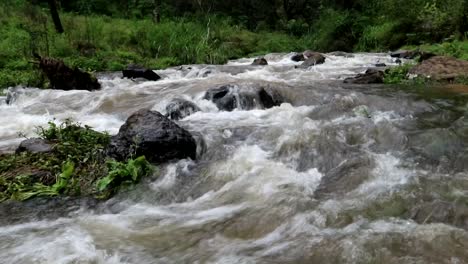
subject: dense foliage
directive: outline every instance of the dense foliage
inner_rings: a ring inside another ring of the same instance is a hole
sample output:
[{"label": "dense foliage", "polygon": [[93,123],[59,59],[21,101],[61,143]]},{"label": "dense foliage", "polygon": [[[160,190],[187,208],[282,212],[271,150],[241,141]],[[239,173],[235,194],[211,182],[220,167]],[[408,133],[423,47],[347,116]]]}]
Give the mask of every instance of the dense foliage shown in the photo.
[{"label": "dense foliage", "polygon": [[107,134],[94,131],[90,127],[77,124],[68,120],[60,125],[50,122],[48,128],[38,127],[39,138],[45,139],[53,145],[53,150],[49,153],[42,153],[34,154],[27,152],[4,155],[0,158],[0,201],[9,199],[24,200],[37,196],[48,196],[67,195],[71,196],[96,194],[100,197],[107,197],[121,186],[137,182],[151,172],[151,166],[146,160],[144,156],[122,162],[118,162],[105,156],[105,148],[109,142],[109,138]]},{"label": "dense foliage", "polygon": [[[444,46],[439,51],[466,58],[466,41],[468,26],[468,0],[276,0],[272,1],[260,0],[122,0],[115,1],[101,0],[57,0],[65,33],[59,34],[55,32],[46,0],[2,0],[0,5],[0,87],[24,84],[35,86],[45,86],[44,79],[34,70],[35,66],[32,62],[32,53],[36,52],[43,56],[59,57],[69,64],[89,71],[120,70],[130,63],[137,63],[155,69],[176,65],[195,63],[225,63],[228,59],[271,52],[298,51],[308,49],[320,51],[386,51],[406,45],[429,45],[442,42],[452,43],[460,39],[464,45]],[[456,51],[452,48],[464,47]]]}]

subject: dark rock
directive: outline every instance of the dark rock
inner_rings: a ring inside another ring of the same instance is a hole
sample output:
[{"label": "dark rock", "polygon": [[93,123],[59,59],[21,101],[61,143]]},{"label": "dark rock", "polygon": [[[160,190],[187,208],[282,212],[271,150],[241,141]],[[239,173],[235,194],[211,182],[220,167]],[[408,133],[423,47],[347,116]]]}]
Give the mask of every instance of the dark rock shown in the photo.
[{"label": "dark rock", "polygon": [[375,67],[384,67],[388,66],[384,63],[379,63],[375,64]]},{"label": "dark rock", "polygon": [[204,99],[212,101],[220,110],[231,111],[235,109],[250,110],[256,108],[262,109],[277,106],[284,102],[283,98],[275,89],[259,87],[255,88],[240,88],[235,85],[230,84],[219,87],[210,89],[205,93]]},{"label": "dark rock", "polygon": [[383,83],[384,77],[384,75],[383,71],[372,69],[368,69],[365,73],[361,74],[359,74],[354,77],[344,79],[344,83],[363,84]]},{"label": "dark rock", "polygon": [[37,170],[39,171],[35,171],[31,172],[31,178],[35,180],[37,182],[39,182],[45,185],[49,186],[53,185],[56,181],[56,176],[54,175],[49,171]]},{"label": "dark rock", "polygon": [[262,57],[260,58],[256,58],[251,65],[257,66],[261,66],[268,65],[268,63],[266,59]]},{"label": "dark rock", "polygon": [[152,81],[156,81],[160,79],[161,79],[161,77],[153,71],[149,69],[136,65],[129,65],[126,70],[122,71],[124,79],[125,78],[143,78]]},{"label": "dark rock", "polygon": [[40,59],[39,66],[40,68],[50,81],[50,86],[52,89],[67,90],[86,90],[91,91],[100,89],[101,87],[97,79],[90,74],[82,71],[77,68],[73,69],[65,65],[63,61],[51,58],[42,58],[36,54],[36,57]]},{"label": "dark rock", "polygon": [[65,217],[69,217],[74,214],[79,210],[83,210],[90,211],[96,209],[101,201],[96,198],[90,197],[73,197],[61,196],[59,197],[37,197],[33,199],[22,201],[8,200],[0,203],[0,225],[4,226],[30,222],[34,221],[53,220]]},{"label": "dark rock", "polygon": [[394,58],[407,59],[413,59],[415,58],[420,54],[419,51],[415,50],[416,51],[401,50],[400,50],[390,53],[390,56]]},{"label": "dark rock", "polygon": [[410,70],[409,73],[427,78],[430,78],[436,80],[452,80],[458,77],[468,76],[468,61],[463,60],[445,56],[434,56],[430,58],[417,65]]},{"label": "dark rock", "polygon": [[329,55],[348,58],[353,58],[354,56],[355,55],[346,52],[340,51],[337,51],[329,53]]},{"label": "dark rock", "polygon": [[32,139],[27,139],[21,142],[16,151],[17,154],[24,152],[29,152],[34,154],[39,153],[48,153],[52,152],[53,148],[53,145],[49,142],[43,139],[37,138],[30,138]]},{"label": "dark rock", "polygon": [[304,55],[306,58],[306,60],[299,66],[296,68],[308,68],[319,64],[323,64],[324,63],[326,58],[321,54],[316,52],[312,52],[308,51],[310,52],[304,53]]},{"label": "dark rock", "polygon": [[401,59],[397,59],[396,58],[395,63],[400,64],[402,63]]},{"label": "dark rock", "polygon": [[436,54],[428,52],[420,52],[418,62],[422,62],[431,58],[437,56]]},{"label": "dark rock", "polygon": [[177,159],[181,159],[188,158],[195,159],[197,146],[195,140],[189,132],[179,126],[169,119],[158,112],[146,109],[142,109],[131,115],[121,127],[118,134],[111,138],[111,142],[108,148],[108,155],[119,160],[125,160],[135,153],[136,156],[144,155],[150,162],[159,163]]},{"label": "dark rock", "polygon": [[349,192],[356,188],[361,184],[368,179],[371,174],[370,172],[374,165],[371,159],[367,157],[358,157],[345,160],[341,164],[327,172],[323,177],[315,192],[315,198],[321,199],[333,195],[335,196]]},{"label": "dark rock", "polygon": [[196,112],[201,111],[201,109],[194,103],[187,100],[176,98],[178,99],[173,99],[166,107],[166,116],[173,120],[177,120],[182,119]]},{"label": "dark rock", "polygon": [[306,59],[302,53],[295,53],[291,58],[291,60],[296,62],[303,61]]},{"label": "dark rock", "polygon": [[237,90],[237,87],[233,85],[225,85],[223,86],[209,89],[204,95],[204,99],[209,100],[216,104],[217,108],[221,110],[228,111],[233,111],[238,105],[238,101],[235,94]]},{"label": "dark rock", "polygon": [[31,89],[26,90],[24,87],[18,86],[16,87],[11,87],[7,89],[6,94],[6,98],[5,100],[6,104],[13,104],[16,100],[22,96],[26,95],[27,96],[28,91],[31,91]]},{"label": "dark rock", "polygon": [[405,59],[414,59],[418,57],[418,62],[421,62],[437,55],[433,53],[416,50],[412,51],[402,50],[398,50],[400,51],[393,52],[389,55],[394,58]]},{"label": "dark rock", "polygon": [[258,93],[260,100],[263,106],[263,108],[267,109],[272,108],[272,107],[281,105],[284,101],[284,99],[280,93],[276,90],[271,88],[266,87],[268,88],[260,88],[259,92]]}]

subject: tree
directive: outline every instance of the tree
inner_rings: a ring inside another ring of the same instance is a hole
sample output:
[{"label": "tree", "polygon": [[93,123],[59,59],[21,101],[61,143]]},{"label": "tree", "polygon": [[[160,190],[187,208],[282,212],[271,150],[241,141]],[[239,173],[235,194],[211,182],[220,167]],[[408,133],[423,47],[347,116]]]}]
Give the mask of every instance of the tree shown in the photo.
[{"label": "tree", "polygon": [[156,23],[160,23],[161,15],[161,10],[162,0],[154,0],[153,18],[153,22]]},{"label": "tree", "polygon": [[48,3],[52,18],[55,26],[56,31],[59,33],[63,33],[64,31],[60,18],[58,12],[57,8],[57,4],[55,0],[48,0]]}]

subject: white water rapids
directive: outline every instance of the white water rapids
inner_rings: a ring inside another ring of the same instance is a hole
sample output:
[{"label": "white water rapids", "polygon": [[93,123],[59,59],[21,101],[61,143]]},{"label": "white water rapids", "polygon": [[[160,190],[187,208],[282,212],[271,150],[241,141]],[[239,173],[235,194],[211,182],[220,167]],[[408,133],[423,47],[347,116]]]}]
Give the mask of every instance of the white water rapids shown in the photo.
[{"label": "white water rapids", "polygon": [[[234,60],[225,65],[191,65],[156,71],[163,79],[155,82],[124,79],[110,73],[99,78],[103,88],[99,91],[64,91],[16,88],[13,103],[0,102],[0,151],[12,151],[21,140],[18,131],[32,137],[37,126],[69,118],[114,135],[130,114],[142,108],[151,108],[164,114],[166,105],[175,97],[195,102],[202,110],[177,122],[205,143],[197,161],[185,160],[160,166],[158,172],[133,188],[104,203],[90,205],[82,201],[71,204],[16,204],[0,213],[0,263],[10,264],[47,263],[433,263],[468,263],[468,155],[467,142],[468,122],[465,114],[449,100],[427,101],[400,90],[380,85],[345,85],[341,81],[379,63],[395,65],[388,54],[356,54],[351,58],[327,55],[326,63],[309,69],[295,69],[289,54],[271,54],[266,56],[269,66],[249,66],[253,59]],[[273,87],[286,99],[287,103],[268,109],[219,111],[213,103],[203,99],[206,89],[232,83],[240,87]]]}]

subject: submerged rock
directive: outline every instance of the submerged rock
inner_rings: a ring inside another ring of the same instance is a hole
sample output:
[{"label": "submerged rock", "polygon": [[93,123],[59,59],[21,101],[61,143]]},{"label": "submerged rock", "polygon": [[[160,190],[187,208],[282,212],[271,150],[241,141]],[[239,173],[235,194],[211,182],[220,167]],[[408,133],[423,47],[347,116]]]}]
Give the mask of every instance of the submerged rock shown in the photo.
[{"label": "submerged rock", "polygon": [[341,57],[350,58],[356,57],[353,54],[341,51],[337,51],[329,53],[329,55]]},{"label": "submerged rock", "polygon": [[358,75],[354,77],[346,78],[343,83],[363,84],[383,83],[384,79],[384,72],[379,70],[373,69],[367,69],[365,73],[359,74]]},{"label": "submerged rock", "polygon": [[445,56],[433,56],[420,64],[412,68],[409,72],[410,74],[423,77],[428,78],[435,80],[452,80],[458,77],[468,76],[468,61],[463,60]]},{"label": "submerged rock", "polygon": [[268,65],[268,63],[266,59],[262,57],[254,59],[253,63],[251,65],[257,66],[261,66]]},{"label": "submerged rock", "polygon": [[125,78],[143,78],[152,81],[156,81],[160,79],[161,79],[161,77],[153,71],[144,67],[136,65],[129,65],[126,69],[122,71],[124,79]]},{"label": "submerged rock", "polygon": [[201,111],[201,109],[194,103],[184,99],[176,98],[171,101],[166,107],[166,116],[173,120],[177,120],[182,119],[196,112]]},{"label": "submerged rock", "polygon": [[296,62],[303,61],[306,59],[304,55],[301,53],[295,53],[291,58],[291,60]]},{"label": "submerged rock", "polygon": [[25,91],[23,87],[18,86],[16,87],[9,87],[6,93],[6,97],[5,102],[9,105],[14,103],[19,97],[25,93]]},{"label": "submerged rock", "polygon": [[433,200],[435,201],[425,202],[418,205],[410,211],[411,217],[413,220],[420,224],[442,223],[456,226],[463,229],[468,230],[468,208],[464,204],[453,202],[448,202],[440,200]]},{"label": "submerged rock", "polygon": [[413,59],[419,55],[419,51],[399,50],[397,51],[389,53],[392,58],[409,59]]},{"label": "submerged rock", "polygon": [[326,58],[325,57],[325,56],[317,52],[307,51],[305,53],[304,51],[304,56],[306,59],[301,65],[296,67],[297,68],[308,68],[316,65],[325,63]]},{"label": "submerged rock", "polygon": [[29,152],[34,154],[41,153],[49,153],[53,151],[53,145],[49,142],[43,139],[37,138],[31,138],[23,141],[20,144],[16,150],[17,155],[18,154],[24,152]]},{"label": "submerged rock", "polygon": [[39,66],[43,73],[46,75],[50,82],[50,86],[52,89],[67,90],[86,90],[91,91],[100,89],[101,87],[97,79],[90,74],[82,71],[77,68],[71,68],[65,65],[63,61],[56,59],[46,57],[42,58],[37,55],[35,56],[40,59]]},{"label": "submerged rock", "polygon": [[229,84],[219,87],[210,89],[205,93],[204,99],[212,101],[221,110],[228,111],[232,111],[235,109],[250,110],[255,108],[259,108],[263,109],[277,106],[284,102],[283,98],[275,89],[259,87],[255,88],[241,88],[233,84]]},{"label": "submerged rock", "polygon": [[367,180],[370,175],[370,171],[374,165],[372,159],[362,156],[364,157],[359,157],[347,159],[338,166],[332,169],[325,174],[315,192],[315,198],[320,199],[333,195],[343,194],[351,191]]},{"label": "submerged rock", "polygon": [[148,161],[155,163],[159,163],[177,159],[181,159],[188,158],[195,159],[197,146],[195,141],[191,134],[186,130],[180,127],[172,121],[158,112],[146,109],[142,109],[131,115],[121,127],[118,134],[112,138],[108,148],[108,155],[119,160],[125,160],[133,154],[136,156],[144,155]]}]

